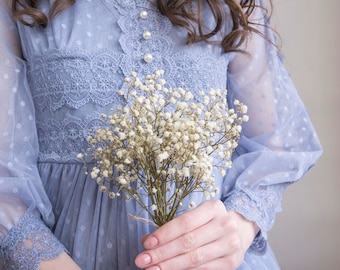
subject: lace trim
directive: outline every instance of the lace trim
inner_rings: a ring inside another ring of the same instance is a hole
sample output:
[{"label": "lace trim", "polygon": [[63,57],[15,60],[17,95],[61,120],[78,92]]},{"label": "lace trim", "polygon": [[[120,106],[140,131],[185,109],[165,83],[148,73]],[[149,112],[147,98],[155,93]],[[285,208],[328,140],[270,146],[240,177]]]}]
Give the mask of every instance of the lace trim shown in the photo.
[{"label": "lace trim", "polygon": [[130,11],[137,8],[138,7],[146,8],[152,10],[158,10],[153,2],[152,4],[153,0],[140,0],[136,1],[126,0],[106,0],[106,2],[108,5],[112,5],[123,15],[130,15]]},{"label": "lace trim", "polygon": [[61,253],[65,251],[65,247],[61,244],[39,218],[31,215],[25,215],[21,220],[17,226],[12,228],[7,236],[1,244],[0,252],[4,261],[5,269],[18,270],[34,270],[38,269],[39,265],[42,260],[49,260],[58,257]]},{"label": "lace trim", "polygon": [[77,158],[77,154],[82,153],[90,146],[86,140],[86,139],[90,134],[91,130],[95,130],[99,128],[99,124],[101,120],[100,113],[92,113],[84,119],[81,119],[74,116],[68,116],[63,121],[59,121],[52,119],[42,122],[37,122],[37,127],[40,150],[39,157],[40,162],[50,161],[65,162],[71,161],[80,162]]},{"label": "lace trim", "polygon": [[276,213],[280,208],[282,193],[285,187],[281,185],[274,185],[272,186],[266,186],[263,190],[259,189],[255,191],[245,190],[236,189],[229,193],[227,197],[224,201],[227,210],[233,210],[243,215],[247,219],[256,223],[259,227],[264,235],[265,236],[266,232],[272,227]]},{"label": "lace trim", "polygon": [[122,75],[120,72],[119,64],[121,60],[121,54],[116,53],[109,50],[101,50],[100,52],[92,53],[77,48],[66,51],[53,50],[43,55],[32,57],[28,62],[28,81],[30,85],[36,109],[41,112],[48,107],[52,111],[59,110],[62,106],[66,106],[77,109],[91,101],[102,106],[121,100],[116,91],[122,86]]},{"label": "lace trim", "polygon": [[259,232],[253,241],[251,245],[248,250],[248,252],[261,256],[265,254],[267,252],[268,244],[267,240],[262,236],[261,232]]}]

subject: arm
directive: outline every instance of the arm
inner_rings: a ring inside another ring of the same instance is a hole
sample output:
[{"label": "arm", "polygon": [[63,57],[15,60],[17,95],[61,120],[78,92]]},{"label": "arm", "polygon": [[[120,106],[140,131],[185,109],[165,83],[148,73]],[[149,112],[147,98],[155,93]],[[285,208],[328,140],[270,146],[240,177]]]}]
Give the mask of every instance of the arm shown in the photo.
[{"label": "arm", "polygon": [[[265,253],[265,240],[267,232],[273,224],[276,212],[280,211],[280,204],[283,192],[288,185],[300,179],[314,164],[321,153],[321,147],[305,107],[300,99],[289,75],[284,67],[282,59],[274,45],[267,41],[257,34],[253,34],[243,48],[250,55],[242,54],[237,54],[232,61],[228,73],[229,83],[228,87],[231,97],[239,100],[248,106],[249,122],[245,124],[240,144],[234,156],[233,168],[227,172],[223,200],[227,209],[235,211],[241,214],[247,219],[256,223],[260,229],[263,237],[261,241],[259,236],[251,249],[256,252]],[[268,19],[259,10],[252,15],[252,19],[255,23],[266,24]],[[271,29],[267,27],[258,27],[268,40],[275,42]]]},{"label": "arm", "polygon": [[[34,108],[26,78],[26,65],[22,58],[19,37],[16,26],[11,17],[10,6],[5,0],[0,2],[0,97],[0,209],[0,253],[5,269],[38,269],[40,262],[58,257],[65,258],[65,255],[59,256],[64,253],[65,248],[54,236],[45,224],[52,225],[54,221],[50,203],[45,192],[36,166],[38,150],[38,145],[35,125]],[[48,269],[42,265],[41,269]]]}]

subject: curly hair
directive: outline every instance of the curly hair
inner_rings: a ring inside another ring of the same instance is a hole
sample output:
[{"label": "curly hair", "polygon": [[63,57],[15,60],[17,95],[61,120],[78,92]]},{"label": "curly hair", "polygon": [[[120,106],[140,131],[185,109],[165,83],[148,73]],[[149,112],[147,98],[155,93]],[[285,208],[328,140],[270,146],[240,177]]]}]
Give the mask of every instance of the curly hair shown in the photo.
[{"label": "curly hair", "polygon": [[[155,0],[155,3],[160,12],[170,20],[175,25],[185,28],[188,32],[187,44],[190,44],[201,41],[210,43],[209,39],[221,31],[226,20],[225,5],[228,6],[233,24],[232,30],[222,38],[221,43],[224,52],[241,51],[238,47],[245,41],[251,32],[261,34],[256,28],[254,22],[250,22],[249,17],[257,6],[255,0],[174,0]],[[46,27],[49,21],[74,4],[77,0],[55,0],[50,10],[48,16],[38,9],[39,0],[12,0],[12,7],[13,17],[24,25],[32,27],[39,26]],[[203,1],[207,3],[210,10],[214,17],[215,22],[215,26],[213,30],[206,32],[204,30],[204,22],[202,17]],[[197,11],[193,13],[192,6],[193,1],[197,2]],[[269,0],[270,6],[272,8],[272,0]]]}]

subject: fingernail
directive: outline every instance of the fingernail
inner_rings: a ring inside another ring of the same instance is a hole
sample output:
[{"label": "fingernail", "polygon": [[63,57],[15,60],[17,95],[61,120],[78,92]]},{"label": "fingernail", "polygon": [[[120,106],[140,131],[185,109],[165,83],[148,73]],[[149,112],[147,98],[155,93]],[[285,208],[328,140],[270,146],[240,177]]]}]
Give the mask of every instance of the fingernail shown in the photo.
[{"label": "fingernail", "polygon": [[156,247],[158,245],[158,241],[156,237],[152,236],[148,238],[143,242],[145,243],[143,243],[145,248],[148,249],[150,249]]},{"label": "fingernail", "polygon": [[159,270],[161,269],[157,266],[154,266],[150,268],[147,268],[147,270]]},{"label": "fingernail", "polygon": [[143,265],[144,266],[150,263],[151,262],[151,258],[148,254],[144,254],[139,256],[139,260]]}]

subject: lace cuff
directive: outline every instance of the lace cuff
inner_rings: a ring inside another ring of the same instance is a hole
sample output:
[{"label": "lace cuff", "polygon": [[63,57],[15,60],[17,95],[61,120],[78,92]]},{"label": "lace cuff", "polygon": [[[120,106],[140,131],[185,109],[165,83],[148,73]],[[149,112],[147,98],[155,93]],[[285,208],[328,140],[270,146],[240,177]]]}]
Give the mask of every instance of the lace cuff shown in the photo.
[{"label": "lace cuff", "polygon": [[256,236],[253,241],[251,245],[248,249],[248,252],[261,256],[265,254],[267,250],[267,240],[262,236],[261,232],[261,230]]},{"label": "lace cuff", "polygon": [[0,252],[5,268],[5,269],[18,270],[34,270],[38,269],[39,265],[42,260],[49,260],[57,257],[67,249],[59,242],[53,234],[37,216],[25,215],[20,221],[17,226],[12,228],[0,246]]}]

